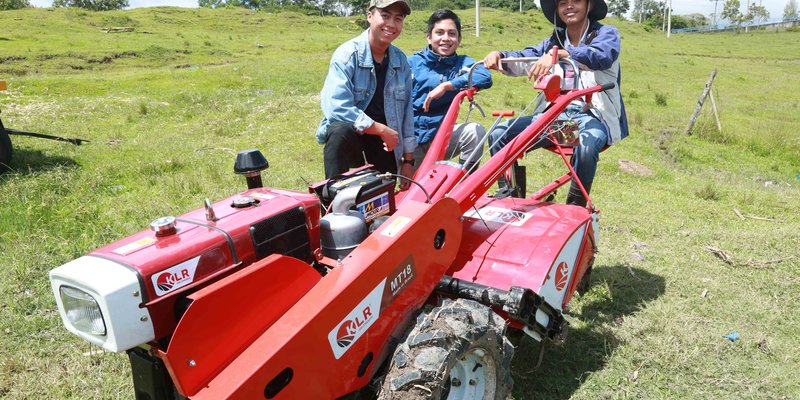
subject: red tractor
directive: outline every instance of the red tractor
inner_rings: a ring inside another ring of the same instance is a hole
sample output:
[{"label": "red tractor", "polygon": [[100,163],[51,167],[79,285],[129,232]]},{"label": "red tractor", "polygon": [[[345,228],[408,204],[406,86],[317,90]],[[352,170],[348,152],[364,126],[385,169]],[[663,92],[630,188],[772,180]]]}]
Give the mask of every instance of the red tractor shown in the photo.
[{"label": "red tractor", "polygon": [[[310,187],[308,193],[262,187],[259,173],[269,165],[256,149],[239,153],[233,170],[247,177],[248,190],[180,216],[159,218],[148,229],[99,249],[50,271],[53,291],[66,329],[112,352],[128,352],[137,399],[274,399],[308,399],[339,398],[376,383],[378,398],[504,399],[512,387],[510,364],[514,350],[506,336],[509,330],[520,330],[538,341],[559,338],[566,326],[562,313],[576,290],[585,290],[596,250],[599,214],[590,201],[587,208],[550,202],[550,195],[575,175],[568,161],[571,148],[557,141],[551,125],[570,102],[582,98],[590,105],[592,94],[608,88],[562,89],[560,76],[551,74],[536,85],[549,108],[516,139],[474,171],[442,159],[464,98],[472,102],[475,88],[459,92],[408,191],[395,192],[395,177],[364,168]],[[552,150],[565,161],[566,173],[529,197],[486,196],[487,191],[544,134],[554,138]]]}]

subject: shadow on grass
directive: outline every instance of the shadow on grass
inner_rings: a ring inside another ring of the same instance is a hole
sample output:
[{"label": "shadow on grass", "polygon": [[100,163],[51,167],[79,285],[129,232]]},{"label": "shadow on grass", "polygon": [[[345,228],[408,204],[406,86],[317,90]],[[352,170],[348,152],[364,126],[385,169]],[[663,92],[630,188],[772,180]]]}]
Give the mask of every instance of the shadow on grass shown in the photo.
[{"label": "shadow on grass", "polygon": [[581,302],[580,312],[571,314],[566,318],[583,322],[580,327],[568,327],[566,341],[559,346],[547,342],[542,363],[538,370],[533,370],[538,358],[540,344],[526,336],[512,342],[517,346],[512,371],[514,382],[514,399],[569,399],[590,373],[600,370],[604,367],[606,358],[620,345],[620,341],[608,326],[620,323],[623,317],[633,314],[646,303],[662,295],[665,290],[664,278],[639,269],[633,268],[634,277],[625,265],[595,266],[592,273],[593,287],[603,283],[608,287],[608,292],[601,295],[595,295],[602,290],[591,290]]},{"label": "shadow on grass", "polygon": [[61,156],[46,155],[45,153],[39,150],[21,149],[14,148],[9,170],[0,176],[0,183],[4,182],[3,176],[13,174],[25,175],[40,172],[47,171],[59,167],[73,167],[78,165],[73,159]]}]

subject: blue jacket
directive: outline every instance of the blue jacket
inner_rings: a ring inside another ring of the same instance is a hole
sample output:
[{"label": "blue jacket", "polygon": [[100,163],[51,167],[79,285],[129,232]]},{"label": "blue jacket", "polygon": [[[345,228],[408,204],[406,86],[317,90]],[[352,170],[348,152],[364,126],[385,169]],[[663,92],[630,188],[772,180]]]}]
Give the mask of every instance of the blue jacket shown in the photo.
[{"label": "blue jacket", "polygon": [[[593,96],[592,103],[596,110],[595,112],[608,127],[609,131],[609,146],[628,136],[628,126],[626,114],[620,91],[621,73],[619,65],[620,47],[620,33],[613,25],[604,25],[596,21],[592,21],[584,42],[577,46],[567,45],[566,50],[570,52],[570,57],[580,64],[582,88],[616,81],[616,87]],[[564,27],[557,27],[552,36],[535,46],[531,46],[517,52],[502,51],[503,57],[540,57],[545,54],[555,45],[562,49],[566,43]]]},{"label": "blue jacket", "polygon": [[[457,90],[466,89],[469,69],[476,61],[468,56],[455,54],[451,56],[444,57],[433,52],[429,46],[408,58],[411,67],[413,79],[413,88],[412,92],[415,136],[418,143],[430,143],[438,129],[457,92],[453,91],[448,91],[441,97],[432,101],[427,112],[423,111],[423,106],[427,94],[443,82],[450,81]],[[485,89],[492,86],[492,80],[490,72],[481,65],[474,71],[472,84],[480,89]]]},{"label": "blue jacket", "polygon": [[[332,56],[328,73],[320,95],[323,117],[316,132],[317,141],[323,145],[327,139],[327,128],[329,123],[334,121],[350,123],[359,132],[371,126],[374,122],[364,111],[370,102],[375,92],[377,81],[368,36],[368,29],[357,37],[346,42],[337,48]],[[384,94],[384,108],[387,125],[399,133],[399,142],[394,151],[398,166],[403,153],[412,153],[416,147],[413,125],[413,113],[410,99],[411,91],[411,74],[406,55],[392,44],[387,51],[389,58],[389,68],[386,76]]]}]

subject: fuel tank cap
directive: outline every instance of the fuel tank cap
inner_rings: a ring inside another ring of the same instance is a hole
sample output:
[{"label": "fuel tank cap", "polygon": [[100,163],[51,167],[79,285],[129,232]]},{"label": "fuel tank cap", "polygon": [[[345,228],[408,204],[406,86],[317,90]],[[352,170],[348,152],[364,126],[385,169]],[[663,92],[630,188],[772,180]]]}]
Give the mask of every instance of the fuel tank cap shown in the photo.
[{"label": "fuel tank cap", "polygon": [[166,236],[171,235],[176,233],[176,221],[175,217],[171,216],[165,216],[155,220],[150,224],[151,230],[155,232],[156,236]]},{"label": "fuel tank cap", "polygon": [[248,196],[242,196],[233,199],[231,206],[235,208],[244,208],[256,205],[258,202],[254,197]]}]

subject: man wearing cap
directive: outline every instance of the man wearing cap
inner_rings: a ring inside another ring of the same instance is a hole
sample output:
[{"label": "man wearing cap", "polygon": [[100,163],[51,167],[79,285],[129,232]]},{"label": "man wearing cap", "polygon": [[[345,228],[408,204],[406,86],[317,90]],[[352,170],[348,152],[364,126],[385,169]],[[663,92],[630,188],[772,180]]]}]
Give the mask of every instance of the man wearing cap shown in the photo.
[{"label": "man wearing cap", "polygon": [[[516,52],[496,51],[489,53],[485,59],[485,67],[505,71],[500,59],[508,57],[540,57],[527,72],[529,79],[549,73],[552,62],[552,47],[558,45],[558,59],[570,58],[578,63],[580,70],[579,89],[614,82],[615,88],[595,94],[592,98],[592,108],[584,111],[582,101],[577,101],[567,107],[558,119],[571,119],[577,123],[580,132],[579,143],[574,150],[573,164],[578,178],[588,193],[592,186],[600,151],[606,146],[614,144],[628,135],[628,126],[620,89],[620,33],[614,26],[598,23],[607,15],[607,7],[604,0],[541,0],[541,8],[545,16],[554,26],[553,35],[538,44]],[[535,116],[526,116],[502,124],[490,134],[491,153],[495,154],[529,125]],[[584,206],[588,203],[574,180],[567,195],[567,203]],[[534,148],[546,146],[549,142],[542,140]],[[543,105],[533,113],[540,113],[547,104]]]},{"label": "man wearing cap", "polygon": [[[403,52],[391,43],[402,31],[405,17],[412,11],[406,0],[371,0],[367,16],[369,28],[357,37],[346,42],[337,48],[332,56],[328,73],[321,94],[321,104],[323,118],[316,132],[318,142],[324,145],[324,166],[326,179],[347,171],[352,166],[360,166],[366,162],[374,165],[375,169],[383,172],[398,173],[410,178],[414,162],[413,155],[416,146],[412,106],[410,98],[412,84],[410,67]],[[406,187],[408,182],[400,181],[401,187]]]}]

